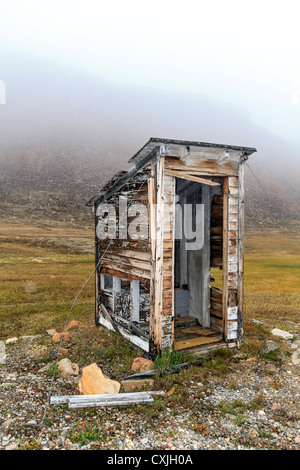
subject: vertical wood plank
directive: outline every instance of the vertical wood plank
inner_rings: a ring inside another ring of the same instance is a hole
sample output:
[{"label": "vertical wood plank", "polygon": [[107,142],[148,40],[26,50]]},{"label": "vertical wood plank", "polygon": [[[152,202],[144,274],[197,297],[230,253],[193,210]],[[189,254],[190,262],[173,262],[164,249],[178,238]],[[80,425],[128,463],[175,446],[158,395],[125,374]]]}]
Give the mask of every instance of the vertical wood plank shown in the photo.
[{"label": "vertical wood plank", "polygon": [[130,305],[131,311],[131,321],[138,322],[139,322],[139,292],[140,284],[138,280],[132,280],[131,283],[130,293],[131,297],[131,301]]},{"label": "vertical wood plank", "polygon": [[245,164],[242,160],[239,165],[239,174],[238,197],[238,284],[237,288],[238,290],[237,294],[238,300],[238,339],[241,343],[243,341],[244,331],[243,309],[244,297],[244,172]]},{"label": "vertical wood plank", "polygon": [[150,203],[151,207],[151,227],[150,231],[151,241],[151,251],[152,269],[150,291],[151,304],[150,307],[150,351],[153,356],[158,354],[161,350],[162,344],[162,291],[163,281],[162,277],[163,257],[163,208],[164,160],[162,156],[158,155],[152,162],[151,176],[154,180],[154,185],[151,184],[151,199]]},{"label": "vertical wood plank", "polygon": [[202,250],[202,275],[201,281],[202,301],[201,299],[202,307],[202,326],[208,328],[210,325],[210,224],[211,202],[210,198],[211,192],[210,186],[202,185],[202,204],[204,204],[204,242]]},{"label": "vertical wood plank", "polygon": [[187,267],[187,252],[186,245],[184,221],[184,208],[187,201],[186,195],[182,194],[180,202],[181,206],[181,229],[182,227],[181,233],[182,239],[181,237],[180,244],[180,284],[181,286],[186,285],[188,284]]},{"label": "vertical wood plank", "polygon": [[229,188],[229,183],[228,178],[224,178],[223,185],[223,259],[222,266],[223,264],[222,281],[222,294],[223,316],[223,329],[225,341],[227,338],[227,313],[228,291],[228,210]]},{"label": "vertical wood plank", "polygon": [[115,312],[116,305],[117,301],[118,294],[122,293],[121,292],[121,279],[117,276],[113,276],[113,312]]},{"label": "vertical wood plank", "polygon": [[174,246],[175,242],[175,178],[168,175],[164,175],[164,192],[163,190],[164,208],[163,237],[163,271],[162,275],[163,281],[163,286],[162,327],[162,348],[172,348],[174,341],[174,258],[174,254],[175,250]]},{"label": "vertical wood plank", "polygon": [[101,290],[100,275],[100,266],[98,266],[100,253],[99,255],[100,247],[100,240],[98,240],[97,231],[97,224],[98,220],[96,207],[94,204],[94,209],[93,207],[95,218],[95,235],[94,233],[95,239],[95,265],[96,269],[95,274],[95,324],[97,325],[99,324],[100,310],[100,304],[99,300]]}]

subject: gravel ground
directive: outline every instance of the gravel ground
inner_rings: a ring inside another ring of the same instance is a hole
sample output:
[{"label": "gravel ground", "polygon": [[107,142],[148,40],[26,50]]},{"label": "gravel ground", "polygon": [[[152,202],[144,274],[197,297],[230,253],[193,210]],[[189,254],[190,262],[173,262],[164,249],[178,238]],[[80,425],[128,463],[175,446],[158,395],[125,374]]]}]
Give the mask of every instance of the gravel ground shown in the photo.
[{"label": "gravel ground", "polygon": [[[58,407],[47,405],[51,380],[51,376],[39,373],[42,365],[36,358],[39,348],[39,338],[28,338],[6,346],[6,364],[0,366],[0,450],[30,449],[107,449],[111,450],[166,449],[185,450],[228,449],[300,449],[299,365],[292,364],[289,356],[282,364],[258,358],[250,358],[237,351],[231,361],[227,374],[216,374],[208,370],[204,380],[191,376],[182,396],[175,393],[167,397],[156,398],[154,404],[130,408],[68,410],[66,405]],[[76,394],[77,377],[65,379],[58,377],[53,382],[52,395]],[[291,355],[295,350],[290,342]]]}]

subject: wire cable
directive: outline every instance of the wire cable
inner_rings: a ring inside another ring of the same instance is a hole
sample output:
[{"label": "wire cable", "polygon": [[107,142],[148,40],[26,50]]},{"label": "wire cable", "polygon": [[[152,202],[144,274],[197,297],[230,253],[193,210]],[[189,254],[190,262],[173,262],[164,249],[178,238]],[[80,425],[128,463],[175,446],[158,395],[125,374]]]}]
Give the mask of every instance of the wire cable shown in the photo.
[{"label": "wire cable", "polygon": [[59,352],[61,348],[63,340],[64,333],[66,329],[71,313],[76,302],[81,293],[92,277],[99,266],[101,262],[108,250],[114,239],[121,222],[125,214],[134,201],[136,197],[141,190],[145,183],[148,178],[148,174],[139,187],[129,203],[124,210],[119,219],[113,234],[109,240],[109,242],[104,252],[95,266],[93,270],[89,276],[78,292],[73,302],[66,318],[64,328],[61,337],[58,349],[57,356],[50,384],[48,391],[48,399],[44,414],[42,419],[41,426],[43,426],[50,402],[51,392],[52,394],[53,385],[58,363],[59,357]]}]

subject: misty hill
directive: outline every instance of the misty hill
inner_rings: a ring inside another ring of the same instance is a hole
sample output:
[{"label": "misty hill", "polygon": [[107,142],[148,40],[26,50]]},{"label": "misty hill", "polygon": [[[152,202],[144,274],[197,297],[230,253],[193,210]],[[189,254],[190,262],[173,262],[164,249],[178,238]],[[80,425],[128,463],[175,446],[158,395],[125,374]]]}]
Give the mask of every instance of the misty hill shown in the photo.
[{"label": "misty hill", "polygon": [[85,204],[116,171],[129,168],[126,161],[152,136],[188,140],[198,140],[210,142],[256,147],[259,151],[250,158],[249,164],[267,192],[268,198],[250,172],[246,167],[246,221],[249,228],[283,226],[292,226],[300,220],[299,199],[299,150],[251,122],[245,110],[231,105],[217,102],[200,95],[169,92],[162,90],[114,84],[93,76],[43,60],[12,54],[3,56],[1,60],[0,79],[6,81],[7,103],[0,106],[0,180],[1,216],[34,219],[87,221],[92,222],[91,212],[85,208]]}]

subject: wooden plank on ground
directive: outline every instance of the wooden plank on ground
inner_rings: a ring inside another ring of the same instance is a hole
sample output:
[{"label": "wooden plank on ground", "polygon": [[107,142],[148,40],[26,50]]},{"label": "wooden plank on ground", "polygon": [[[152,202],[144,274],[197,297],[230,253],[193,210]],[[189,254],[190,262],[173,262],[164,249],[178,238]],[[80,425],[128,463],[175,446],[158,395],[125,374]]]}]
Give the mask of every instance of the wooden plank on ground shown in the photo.
[{"label": "wooden plank on ground", "polygon": [[221,336],[213,337],[205,337],[201,336],[203,337],[192,338],[187,340],[175,341],[175,350],[180,350],[194,347],[212,343],[219,342],[222,338]]},{"label": "wooden plank on ground", "polygon": [[79,402],[71,401],[70,399],[68,406],[69,409],[76,409],[96,407],[121,406],[126,406],[144,403],[153,403],[154,401],[153,397],[149,395],[148,397],[138,398],[136,399],[118,400],[117,399],[109,401],[101,401]]},{"label": "wooden plank on ground", "polygon": [[136,399],[146,398],[150,395],[163,395],[166,393],[163,391],[147,391],[143,392],[122,393],[112,394],[102,394],[80,395],[75,395],[53,396],[50,397],[50,404],[56,405],[65,404],[71,402],[80,402],[84,403],[89,402],[97,402],[122,401],[132,401]]}]

